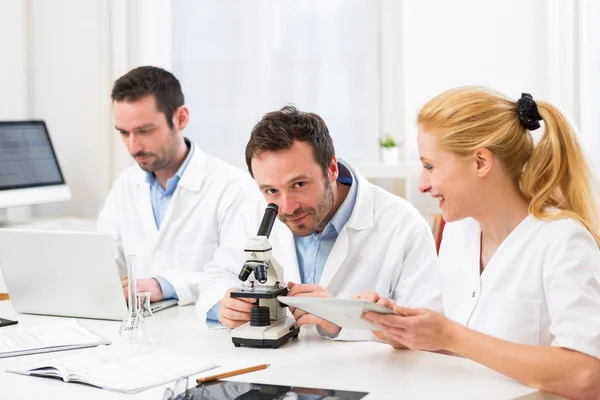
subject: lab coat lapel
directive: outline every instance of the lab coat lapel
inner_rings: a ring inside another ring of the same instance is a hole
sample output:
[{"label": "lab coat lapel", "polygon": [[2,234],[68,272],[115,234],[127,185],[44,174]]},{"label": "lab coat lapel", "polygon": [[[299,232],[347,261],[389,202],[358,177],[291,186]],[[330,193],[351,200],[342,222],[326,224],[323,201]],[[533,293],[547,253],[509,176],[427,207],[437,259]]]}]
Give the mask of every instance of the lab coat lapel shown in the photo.
[{"label": "lab coat lapel", "polygon": [[150,197],[150,189],[148,184],[145,180],[146,173],[143,170],[139,169],[137,177],[136,176],[137,182],[135,189],[135,195],[134,200],[136,203],[136,209],[142,224],[143,231],[147,233],[149,242],[154,246],[158,236],[158,231],[155,220]]},{"label": "lab coat lapel", "polygon": [[301,281],[297,257],[294,238],[292,233],[287,226],[276,219],[270,239],[271,243],[273,246],[273,254],[274,256],[281,266],[284,272],[284,282],[289,282],[300,283]]},{"label": "lab coat lapel", "polygon": [[193,191],[199,191],[202,185],[203,179],[206,173],[206,154],[201,150],[197,144],[194,144],[194,152],[178,183],[174,193],[164,216],[159,230],[158,231],[155,244],[158,244],[169,230],[169,225],[174,217],[173,214],[185,212],[186,204],[180,204],[181,192],[186,190]]},{"label": "lab coat lapel", "polygon": [[286,263],[285,267],[281,264],[285,274],[284,278],[286,282],[290,282],[300,283],[301,281],[298,262],[293,235],[288,228],[288,234],[285,238],[285,243],[282,245],[285,249],[286,255],[284,259]]},{"label": "lab coat lapel", "polygon": [[338,236],[324,266],[323,273],[319,282],[319,285],[327,288],[331,281],[346,259],[348,255],[348,229],[344,227]]},{"label": "lab coat lapel", "polygon": [[373,226],[374,200],[371,184],[361,176],[354,166],[342,158],[338,158],[338,163],[341,163],[351,171],[358,185],[356,200],[352,213],[348,221],[342,229],[338,236],[325,265],[323,273],[318,284],[327,288],[348,257],[349,253],[349,243],[354,231],[359,231],[365,229],[369,229]]}]

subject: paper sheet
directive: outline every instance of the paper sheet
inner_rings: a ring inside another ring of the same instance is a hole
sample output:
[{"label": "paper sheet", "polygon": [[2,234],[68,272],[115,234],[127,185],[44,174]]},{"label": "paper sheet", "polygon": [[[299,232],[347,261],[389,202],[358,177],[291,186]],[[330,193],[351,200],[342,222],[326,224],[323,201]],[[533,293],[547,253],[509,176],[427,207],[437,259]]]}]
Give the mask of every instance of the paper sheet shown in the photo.
[{"label": "paper sheet", "polygon": [[55,347],[72,346],[107,342],[103,338],[84,328],[74,319],[63,321],[37,326],[0,331],[0,355],[16,352],[31,351]]},{"label": "paper sheet", "polygon": [[21,367],[15,370],[8,370],[16,373],[27,374],[42,368],[52,367],[67,373],[70,379],[88,383],[109,390],[128,393],[134,393],[148,388],[175,381],[179,378],[193,375],[219,366],[215,364],[157,347],[122,345],[115,346],[104,346],[63,356]]}]

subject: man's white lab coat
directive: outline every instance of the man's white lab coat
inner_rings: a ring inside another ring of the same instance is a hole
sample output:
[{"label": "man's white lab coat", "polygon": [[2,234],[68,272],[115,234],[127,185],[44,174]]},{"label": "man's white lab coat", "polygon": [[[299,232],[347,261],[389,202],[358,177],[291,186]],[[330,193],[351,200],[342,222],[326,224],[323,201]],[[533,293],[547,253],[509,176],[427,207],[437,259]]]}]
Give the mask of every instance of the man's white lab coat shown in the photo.
[{"label": "man's white lab coat", "polygon": [[156,225],[152,208],[149,185],[146,181],[146,173],[137,165],[129,167],[119,176],[107,198],[104,207],[99,216],[98,229],[111,237],[122,278],[125,277],[125,261],[128,254],[136,255],[136,279],[162,276],[172,284],[179,298],[179,304],[184,305],[196,301],[198,296],[198,285],[203,279],[205,269],[209,264],[214,269],[234,270],[243,264],[243,249],[247,240],[257,229],[264,206],[264,201],[254,182],[248,174],[204,152],[196,145],[192,157],[178,183],[159,230]]},{"label": "man's white lab coat", "polygon": [[[436,254],[432,232],[426,221],[414,207],[406,201],[370,183],[346,160],[337,160],[351,170],[358,184],[356,203],[349,219],[339,234],[325,265],[323,273],[318,284],[325,287],[336,297],[348,297],[370,290],[396,300],[399,305],[409,307],[427,307],[441,312],[441,289],[435,272]],[[201,320],[205,322],[207,311],[222,298],[228,288],[241,286],[237,277],[242,265],[230,270],[211,265],[206,267],[206,276],[200,286],[200,296],[196,307]],[[284,282],[301,283],[293,234],[283,223],[276,221],[271,238],[274,255],[284,270]],[[366,339],[368,331],[343,330],[338,338],[344,340]]]}]

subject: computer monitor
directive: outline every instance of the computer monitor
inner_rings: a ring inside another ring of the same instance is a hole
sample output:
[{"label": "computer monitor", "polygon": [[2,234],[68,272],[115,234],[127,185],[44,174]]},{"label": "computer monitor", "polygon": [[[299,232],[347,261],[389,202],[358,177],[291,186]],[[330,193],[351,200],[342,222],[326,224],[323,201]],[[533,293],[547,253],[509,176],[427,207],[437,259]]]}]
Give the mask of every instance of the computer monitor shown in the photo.
[{"label": "computer monitor", "polygon": [[62,173],[44,121],[16,121],[4,122],[0,121],[0,209],[5,208],[55,202],[70,200],[71,194]]}]

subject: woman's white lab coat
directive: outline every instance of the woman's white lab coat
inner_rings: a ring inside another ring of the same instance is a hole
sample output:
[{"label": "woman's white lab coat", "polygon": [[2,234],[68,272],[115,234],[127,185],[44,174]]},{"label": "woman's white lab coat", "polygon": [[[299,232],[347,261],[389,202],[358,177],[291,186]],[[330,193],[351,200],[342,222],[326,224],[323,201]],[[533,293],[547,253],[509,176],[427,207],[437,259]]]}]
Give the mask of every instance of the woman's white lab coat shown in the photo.
[{"label": "woman's white lab coat", "polygon": [[[410,307],[426,307],[441,310],[440,288],[435,272],[436,253],[431,229],[417,210],[406,201],[370,183],[346,160],[337,159],[357,176],[358,186],[356,203],[349,219],[339,234],[325,265],[319,285],[324,286],[336,297],[346,297],[370,290],[376,291],[381,295],[395,299],[399,304]],[[237,278],[241,265],[232,270],[217,269],[215,265],[206,268],[206,279],[201,283],[197,311],[201,319],[205,321],[207,311],[222,298],[228,288],[241,286]],[[291,232],[282,222],[276,221],[271,237],[275,256],[284,270],[284,282],[301,282],[294,240]],[[338,339],[346,340],[364,339],[366,331],[343,330]]]},{"label": "woman's white lab coat", "polygon": [[246,173],[220,160],[205,153],[196,145],[193,155],[178,184],[159,230],[156,226],[150,198],[149,185],[146,181],[146,173],[137,165],[131,166],[119,176],[107,198],[98,220],[98,229],[111,237],[122,277],[125,277],[125,255],[136,254],[137,279],[161,276],[168,280],[174,287],[181,305],[196,301],[198,294],[198,284],[202,281],[204,268],[211,263],[215,268],[232,270],[240,266],[243,259],[243,248],[248,238],[259,224],[264,201],[251,177]]},{"label": "woman's white lab coat", "polygon": [[500,245],[480,275],[480,228],[478,223],[471,218],[446,225],[443,238],[438,264],[442,279],[444,312],[447,317],[477,331],[512,342],[523,344],[564,347],[600,358],[600,251],[591,234],[577,221],[570,219],[551,221],[541,221],[530,215],[518,225]]}]

